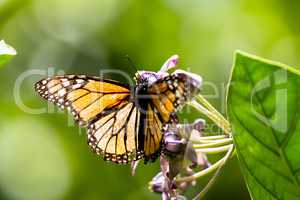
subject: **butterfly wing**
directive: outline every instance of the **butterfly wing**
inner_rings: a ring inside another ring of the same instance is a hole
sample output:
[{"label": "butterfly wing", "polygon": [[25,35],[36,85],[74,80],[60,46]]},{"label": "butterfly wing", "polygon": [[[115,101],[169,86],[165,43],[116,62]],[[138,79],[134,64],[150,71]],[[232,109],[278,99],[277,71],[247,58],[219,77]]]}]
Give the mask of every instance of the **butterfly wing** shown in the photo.
[{"label": "butterfly wing", "polygon": [[146,108],[145,109],[146,112],[141,112],[140,124],[139,141],[139,148],[144,154],[145,159],[145,163],[148,161],[155,161],[158,156],[160,155],[162,136],[162,132],[164,124],[164,123],[159,117],[158,113],[156,111],[155,113],[155,108],[153,104],[149,103],[148,103]]},{"label": "butterfly wing", "polygon": [[140,122],[141,115],[139,109],[135,106],[134,102],[130,102],[121,108],[110,113],[99,116],[89,124],[88,129],[88,142],[93,151],[99,155],[104,156],[104,159],[110,161],[121,164],[140,159],[143,157],[143,152],[139,150],[139,136]]},{"label": "butterfly wing", "polygon": [[88,129],[88,143],[94,152],[104,157],[104,159],[117,163],[126,163],[130,161],[139,159],[143,157],[143,152],[138,150],[138,136],[140,113],[133,102],[129,100],[131,94],[128,86],[115,81],[93,77],[66,75],[68,76],[57,76],[39,81],[35,86],[36,91],[45,99],[63,108],[68,108],[74,116],[76,121],[81,125],[87,125]]},{"label": "butterfly wing", "polygon": [[120,109],[128,103],[128,99],[130,95],[130,91],[128,86],[115,81],[105,79],[103,80],[97,77],[93,77],[69,75],[63,76],[56,76],[51,78],[43,79],[36,83],[35,86],[36,91],[44,98],[49,101],[54,103],[62,108],[66,108],[71,111],[79,125],[85,126],[97,116],[109,111],[110,110]]},{"label": "butterfly wing", "polygon": [[187,101],[197,93],[199,92],[201,82],[201,78],[185,71],[177,70],[172,74],[158,80],[149,86],[147,90],[147,94],[149,95],[149,102],[147,107],[146,116],[146,124],[143,128],[145,134],[143,144],[144,142],[144,146],[145,160],[156,160],[157,155],[160,151],[161,145],[161,141],[164,125],[171,123],[174,123],[178,121],[177,116],[175,113]]}]

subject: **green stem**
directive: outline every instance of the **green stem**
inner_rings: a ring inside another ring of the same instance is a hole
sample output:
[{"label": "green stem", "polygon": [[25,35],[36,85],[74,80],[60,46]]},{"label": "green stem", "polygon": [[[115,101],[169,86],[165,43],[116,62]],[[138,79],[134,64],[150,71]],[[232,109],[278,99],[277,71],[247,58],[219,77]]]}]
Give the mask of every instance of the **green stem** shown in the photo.
[{"label": "green stem", "polygon": [[196,195],[193,199],[194,200],[198,200],[204,197],[204,196],[216,181],[222,169],[232,154],[233,154],[234,150],[235,149],[233,143],[231,147],[229,150],[223,158],[223,163],[222,163],[219,165],[217,170],[213,176],[207,184],[203,189],[203,190]]},{"label": "green stem", "polygon": [[231,131],[230,124],[212,105],[201,95],[200,94],[194,99],[197,99],[199,101],[193,100],[188,104],[195,108],[203,114],[209,118],[223,130],[225,134],[230,135],[231,135]]},{"label": "green stem", "polygon": [[[214,171],[224,164],[226,162],[231,153],[233,148],[233,144],[231,144],[230,147],[231,147],[225,156],[221,159],[215,163],[213,164],[209,167],[194,174],[190,176],[182,177],[175,178],[177,183],[184,182],[189,182],[193,181],[210,173]],[[230,154],[229,153],[230,151]]]},{"label": "green stem", "polygon": [[184,182],[188,182],[193,181],[206,175],[214,171],[215,173],[208,183],[200,193],[198,193],[194,199],[195,200],[202,198],[207,192],[215,182],[221,170],[230,157],[234,151],[234,146],[233,141],[231,137],[231,130],[230,123],[210,104],[203,96],[199,94],[196,98],[188,103],[193,107],[213,121],[217,125],[224,131],[225,135],[209,136],[204,136],[197,138],[197,141],[193,140],[195,150],[202,153],[207,154],[216,154],[226,152],[226,155],[221,159],[209,167],[190,176],[184,177],[178,177],[176,180],[177,183]]},{"label": "green stem", "polygon": [[229,128],[230,126],[230,125],[228,121],[223,117],[223,115],[218,112],[204,97],[200,94],[196,96],[196,100],[197,98],[200,102],[201,103],[209,110],[213,113],[217,115],[219,119],[220,119],[226,123]]},{"label": "green stem", "polygon": [[212,140],[219,139],[228,138],[228,136],[226,135],[216,135],[214,136],[201,136],[200,139],[207,140]]},{"label": "green stem", "polygon": [[196,149],[196,152],[199,152],[207,154],[215,154],[222,153],[229,150],[231,148],[232,144],[228,144],[230,145],[220,146],[222,147],[206,148],[200,148]]},{"label": "green stem", "polygon": [[231,143],[233,142],[232,138],[226,138],[228,139],[214,140],[208,140],[208,142],[203,144],[195,144],[192,146],[196,149],[203,148],[213,147],[217,147],[223,145],[227,145],[225,144]]},{"label": "green stem", "polygon": [[202,144],[213,143],[218,142],[224,139],[228,139],[231,138],[227,136],[229,135],[221,135],[217,136],[207,136],[203,137],[191,138],[190,141],[194,144]]}]

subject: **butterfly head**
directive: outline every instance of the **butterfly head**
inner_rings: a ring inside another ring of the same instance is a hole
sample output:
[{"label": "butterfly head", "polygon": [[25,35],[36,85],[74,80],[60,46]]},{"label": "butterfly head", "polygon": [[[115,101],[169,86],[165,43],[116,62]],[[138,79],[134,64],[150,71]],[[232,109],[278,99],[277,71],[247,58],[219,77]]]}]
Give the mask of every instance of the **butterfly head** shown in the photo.
[{"label": "butterfly head", "polygon": [[173,55],[166,61],[158,72],[148,71],[137,71],[135,74],[134,78],[136,82],[137,85],[141,86],[145,86],[153,84],[156,81],[165,77],[169,75],[167,72],[169,70],[175,67],[177,67],[176,66],[178,62],[178,55]]},{"label": "butterfly head", "polygon": [[136,84],[136,85],[143,86],[149,86],[151,85],[158,80],[159,80],[169,75],[168,74],[168,73],[161,72],[145,71],[138,71],[135,75],[134,80],[135,78]]}]

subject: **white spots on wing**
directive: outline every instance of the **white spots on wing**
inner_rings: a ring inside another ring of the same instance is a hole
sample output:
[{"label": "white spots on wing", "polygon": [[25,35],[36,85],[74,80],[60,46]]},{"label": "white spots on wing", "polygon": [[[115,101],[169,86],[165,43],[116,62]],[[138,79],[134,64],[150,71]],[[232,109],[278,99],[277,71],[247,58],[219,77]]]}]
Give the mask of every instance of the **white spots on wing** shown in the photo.
[{"label": "white spots on wing", "polygon": [[61,89],[57,92],[57,93],[59,97],[63,97],[66,93],[67,92],[65,88]]},{"label": "white spots on wing", "polygon": [[84,80],[82,79],[76,79],[76,81],[75,79],[76,83],[80,84],[84,83]]},{"label": "white spots on wing", "polygon": [[172,80],[168,80],[167,83],[170,90],[173,90],[174,88],[174,86]]},{"label": "white spots on wing", "polygon": [[181,97],[181,93],[177,90],[175,92],[176,97],[179,98]]},{"label": "white spots on wing", "polygon": [[76,89],[81,87],[83,85],[81,84],[76,84],[72,86],[72,89]]},{"label": "white spots on wing", "polygon": [[79,78],[85,79],[87,77],[84,75],[78,75]]},{"label": "white spots on wing", "polygon": [[62,82],[62,84],[65,88],[66,87],[70,85],[70,81],[64,81],[66,82]]},{"label": "white spots on wing", "polygon": [[44,79],[44,81],[43,79],[41,83],[44,85],[47,83],[47,80]]},{"label": "white spots on wing", "polygon": [[81,120],[77,123],[81,126],[83,126],[85,124],[83,120],[82,122]]},{"label": "white spots on wing", "polygon": [[176,89],[178,86],[178,80],[176,79],[173,84],[173,85]]}]

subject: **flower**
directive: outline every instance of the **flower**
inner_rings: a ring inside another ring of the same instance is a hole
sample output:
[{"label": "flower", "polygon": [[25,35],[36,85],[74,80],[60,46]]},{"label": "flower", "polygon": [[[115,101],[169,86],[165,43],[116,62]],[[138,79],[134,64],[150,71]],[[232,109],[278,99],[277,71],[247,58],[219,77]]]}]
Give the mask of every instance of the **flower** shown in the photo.
[{"label": "flower", "polygon": [[180,138],[179,134],[175,132],[171,131],[169,131],[164,133],[164,147],[165,153],[166,153],[170,155],[175,154],[175,155],[183,151],[185,146],[186,146],[187,142],[185,138]]},{"label": "flower", "polygon": [[171,69],[175,67],[176,67],[177,63],[178,64],[179,57],[178,55],[174,55],[172,56],[164,63],[159,72],[164,72],[162,73],[166,72]]},{"label": "flower", "polygon": [[149,184],[149,188],[154,192],[162,194],[162,200],[177,199],[185,199],[185,197],[180,194],[186,191],[191,185],[195,185],[197,183],[195,181],[189,182],[183,182],[177,185],[175,178],[178,174],[189,176],[194,174],[193,168],[200,165],[205,167],[209,165],[205,155],[203,154],[196,153],[190,141],[191,136],[194,134],[201,134],[206,121],[202,120],[197,120],[192,124],[185,125],[179,124],[171,124],[167,125],[166,130],[163,137],[163,147],[162,154],[160,158],[160,162],[161,170],[152,180]]}]

